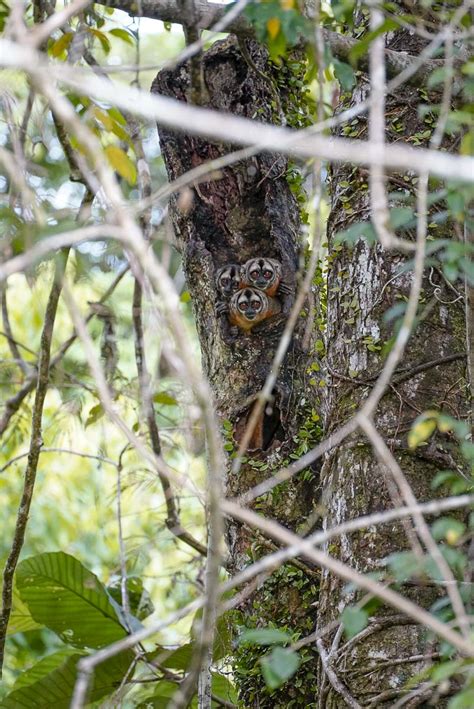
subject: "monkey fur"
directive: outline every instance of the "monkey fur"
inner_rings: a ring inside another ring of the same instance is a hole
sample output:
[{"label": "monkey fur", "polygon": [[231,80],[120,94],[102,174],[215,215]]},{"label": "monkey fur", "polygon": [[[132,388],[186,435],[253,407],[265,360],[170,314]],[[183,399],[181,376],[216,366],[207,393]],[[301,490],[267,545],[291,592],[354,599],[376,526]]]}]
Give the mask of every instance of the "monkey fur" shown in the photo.
[{"label": "monkey fur", "polygon": [[241,278],[243,285],[263,291],[270,297],[274,297],[279,294],[287,294],[291,292],[291,288],[285,283],[282,277],[282,266],[280,262],[274,259],[268,258],[257,257],[247,261],[241,268]]},{"label": "monkey fur", "polygon": [[245,288],[233,294],[229,304],[229,311],[228,315],[230,324],[248,333],[258,324],[281,312],[281,303],[275,298],[269,296],[264,292],[255,288]]},{"label": "monkey fur", "polygon": [[228,299],[237,291],[242,287],[241,278],[241,266],[237,264],[228,264],[228,265],[218,270],[216,276],[216,287],[219,294],[224,298]]}]

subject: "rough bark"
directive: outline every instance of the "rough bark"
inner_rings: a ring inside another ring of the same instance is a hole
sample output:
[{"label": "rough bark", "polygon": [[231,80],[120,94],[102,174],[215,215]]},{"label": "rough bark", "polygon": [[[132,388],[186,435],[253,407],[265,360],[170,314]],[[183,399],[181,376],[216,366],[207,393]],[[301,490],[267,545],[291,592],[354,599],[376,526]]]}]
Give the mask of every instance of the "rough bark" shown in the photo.
[{"label": "rough bark", "polygon": [[[237,445],[243,434],[255,397],[265,383],[285,322],[285,316],[264,323],[249,334],[241,333],[234,339],[229,335],[226,316],[217,316],[216,270],[229,263],[242,264],[250,258],[264,256],[277,259],[282,263],[285,281],[295,290],[300,259],[300,223],[298,206],[286,180],[287,164],[285,157],[269,154],[259,154],[222,169],[219,175],[191,187],[191,193],[174,195],[170,204],[177,246],[180,251],[193,306],[202,355],[203,366],[215,394],[218,413],[226,424],[226,435]],[[306,320],[302,317],[297,326],[274,389],[272,402],[265,410],[258,425],[262,435],[247,453],[238,476],[228,475],[227,495],[238,495],[270,476],[272,468],[278,468],[295,449],[298,429],[305,414],[306,371],[311,353],[303,351],[302,337]],[[252,60],[260,71],[258,75],[243,57],[236,39],[229,38],[213,45],[202,57],[202,92],[206,105],[215,109],[267,122],[280,120],[273,85],[261,74],[268,71],[266,52],[253,41],[246,44]],[[267,582],[242,608],[248,625],[266,625],[271,621],[307,633],[315,626],[309,610],[315,592],[309,590],[314,580],[314,571],[293,570]],[[159,128],[160,141],[169,179],[175,179],[190,169],[230,152],[232,147]],[[294,530],[307,519],[313,505],[314,485],[307,481],[308,475],[300,477],[278,488],[275,492],[256,501],[258,508]],[[240,660],[240,687],[246,706],[290,707],[298,694],[305,694],[304,704],[315,695],[315,688],[295,689],[292,685],[278,692],[278,701],[265,693],[260,673],[252,670],[260,652]],[[256,555],[269,551],[264,541],[241,525],[228,524],[229,568],[240,569]],[[151,90],[186,102],[191,94],[188,64],[174,70],[160,72]],[[300,580],[295,584],[295,572]]]},{"label": "rough bark", "polygon": [[[285,178],[286,160],[274,155],[258,155],[224,168],[218,178],[193,185],[190,195],[175,195],[171,202],[171,213],[196,316],[204,368],[214,390],[220,416],[229,423],[234,443],[240,439],[255,397],[267,375],[284,322],[279,321],[231,342],[224,321],[216,315],[215,270],[230,262],[244,263],[248,258],[263,254],[283,261],[286,279],[295,284],[299,259],[298,210]],[[332,209],[328,228],[329,246],[327,338],[327,389],[323,391],[326,434],[332,431],[354,413],[383,365],[382,347],[393,334],[392,325],[383,323],[382,313],[409,293],[411,272],[396,275],[405,258],[360,240],[352,250],[334,244],[334,234],[354,222],[370,218],[366,171],[343,164],[332,171]],[[427,273],[422,305],[423,314],[394,383],[379,407],[374,421],[406,473],[418,500],[432,498],[431,481],[436,471],[452,466],[454,442],[447,434],[413,453],[407,449],[406,435],[415,416],[425,409],[439,407],[459,417],[464,415],[464,324],[462,306],[441,291],[446,286],[436,270]],[[387,608],[378,608],[368,630],[346,645],[340,636],[323,638],[323,651],[333,649],[329,659],[333,676],[343,685],[342,695],[321,672],[319,686],[315,680],[315,655],[308,656],[304,672],[275,693],[268,694],[256,666],[259,653],[238,652],[236,675],[245,707],[346,707],[348,694],[365,706],[391,706],[406,681],[425,666],[430,649],[423,630]],[[328,527],[393,505],[386,470],[382,470],[365,438],[357,433],[326,457],[320,482],[305,474],[257,501],[258,509],[298,532],[309,518],[321,485]],[[249,452],[238,477],[227,479],[227,494],[237,496],[266,477],[299,447],[298,432],[308,412],[304,405],[316,401],[305,375],[315,353],[301,351],[302,317],[277,383],[273,405],[261,423],[268,433],[260,449]],[[215,44],[203,57],[204,102],[212,108],[266,121],[275,121],[273,89],[244,60],[234,39]],[[272,577],[242,608],[246,625],[276,624],[307,635],[314,627],[315,571],[285,567]],[[391,524],[331,541],[329,552],[362,572],[377,569],[389,553],[408,548],[404,526]],[[170,179],[230,151],[232,147],[159,128],[163,154]],[[387,140],[407,140],[428,128],[417,116],[418,91],[405,87],[400,95],[391,95],[387,107]],[[346,595],[341,580],[324,573],[319,601],[318,628],[338,618],[342,609],[356,597]],[[240,525],[229,526],[230,567],[240,568],[266,548],[262,540]],[[190,93],[188,66],[159,73],[152,90],[185,101]],[[401,590],[424,607],[429,607],[439,591],[427,583],[412,583]],[[412,174],[390,176],[389,191],[415,194],[417,178]],[[392,39],[392,50],[419,53],[418,38],[402,31]],[[265,52],[251,41],[247,47],[260,70],[266,71]],[[348,104],[366,99],[367,81],[362,77]],[[366,137],[366,117],[350,125],[359,137]],[[436,237],[444,236],[443,228],[437,228]]]},{"label": "rough bark", "polygon": [[[370,218],[367,172],[347,165],[332,169],[332,207],[328,230],[330,265],[328,280],[327,356],[329,386],[325,400],[325,430],[328,434],[351,416],[370,392],[372,383],[384,364],[383,350],[394,333],[392,325],[384,324],[383,315],[388,309],[408,296],[412,277],[410,269],[397,276],[406,258],[360,240],[353,249],[334,247],[334,235],[354,222]],[[443,410],[458,418],[466,417],[465,358],[465,337],[462,300],[457,300],[437,269],[427,268],[419,311],[422,315],[404,357],[400,373],[378,407],[374,422],[403,469],[418,500],[423,501],[434,497],[431,483],[437,471],[456,466],[456,441],[449,435],[435,435],[427,445],[410,452],[407,443],[407,433],[418,414],[428,409]],[[380,608],[371,619],[371,631],[362,633],[359,639],[344,645],[344,640],[335,642],[331,659],[331,668],[352,697],[363,706],[389,707],[403,694],[406,681],[422,670],[431,660],[422,658],[436,647],[427,641],[425,630],[386,608]],[[324,524],[329,527],[371,512],[390,508],[393,504],[389,491],[390,473],[382,468],[363,434],[358,432],[327,456],[321,472],[323,499],[327,512]],[[329,546],[330,553],[363,573],[383,568],[383,560],[392,553],[409,548],[405,531],[401,524],[390,524],[339,538]],[[426,136],[426,129],[433,127],[418,118],[419,93],[415,88],[405,87],[399,94],[390,96],[387,102],[387,140],[411,140],[415,134]],[[338,617],[345,605],[353,603],[360,596],[345,593],[344,583],[330,574],[322,573],[318,624],[321,628]],[[403,593],[424,607],[429,607],[440,593],[423,577],[401,588]],[[401,203],[403,195],[415,195],[417,180],[413,174],[390,176],[387,188],[392,195],[391,207]],[[321,672],[320,708],[347,707],[346,701]],[[391,42],[397,49],[414,53],[418,39],[402,31]],[[430,225],[429,233],[437,238],[452,237],[452,227]],[[363,78],[351,97],[351,104],[365,98],[368,86]],[[366,136],[367,120],[360,117],[355,128],[358,137]],[[323,644],[328,651],[334,638],[326,638]],[[423,371],[414,371],[417,366],[434,362]]]}]

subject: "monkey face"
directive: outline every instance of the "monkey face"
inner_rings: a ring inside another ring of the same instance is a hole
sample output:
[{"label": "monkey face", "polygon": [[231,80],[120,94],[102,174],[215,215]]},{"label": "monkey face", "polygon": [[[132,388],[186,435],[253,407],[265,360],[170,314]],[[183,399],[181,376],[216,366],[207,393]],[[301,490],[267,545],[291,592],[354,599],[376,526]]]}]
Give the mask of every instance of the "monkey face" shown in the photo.
[{"label": "monkey face", "polygon": [[263,293],[251,288],[245,288],[233,296],[233,304],[240,316],[249,321],[253,321],[261,315],[267,307],[267,298]]},{"label": "monkey face", "polygon": [[230,264],[218,270],[216,276],[216,286],[220,294],[228,298],[239,289],[241,282],[241,267],[236,264]]},{"label": "monkey face", "polygon": [[255,258],[248,261],[243,268],[243,272],[245,281],[249,286],[274,293],[278,287],[281,276],[281,264],[277,261],[273,259],[263,258]]}]

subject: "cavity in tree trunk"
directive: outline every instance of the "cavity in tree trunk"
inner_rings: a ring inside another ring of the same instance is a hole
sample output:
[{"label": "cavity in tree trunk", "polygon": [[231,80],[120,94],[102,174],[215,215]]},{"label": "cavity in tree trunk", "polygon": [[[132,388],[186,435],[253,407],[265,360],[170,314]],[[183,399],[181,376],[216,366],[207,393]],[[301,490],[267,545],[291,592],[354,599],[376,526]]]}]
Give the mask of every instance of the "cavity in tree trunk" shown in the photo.
[{"label": "cavity in tree trunk", "polygon": [[[324,433],[329,434],[350,418],[370,392],[394,333],[394,323],[383,320],[386,310],[407,298],[412,278],[410,269],[400,273],[406,258],[360,239],[352,249],[335,244],[334,235],[356,221],[370,220],[367,170],[344,164],[331,171],[331,213],[328,226],[327,324],[325,385],[317,394],[309,367],[317,362],[312,339],[305,352],[302,342],[308,307],[299,321],[275,387],[274,400],[261,419],[262,436],[256,450],[249,451],[238,476],[228,476],[227,495],[237,496],[270,475],[320,434],[315,407],[324,420]],[[286,180],[287,160],[272,153],[259,153],[221,169],[220,173],[197,183],[188,194],[175,195],[171,202],[172,219],[193,303],[204,367],[216,395],[218,410],[230,439],[238,445],[256,397],[268,374],[283,325],[281,320],[230,341],[224,319],[216,314],[215,272],[222,266],[262,255],[281,260],[286,278],[295,289],[298,266],[303,260],[297,204]],[[381,607],[373,614],[368,629],[347,644],[341,632],[323,635],[319,649],[326,660],[316,681],[317,656],[314,644],[301,651],[306,662],[294,679],[269,696],[259,672],[253,669],[259,653],[246,649],[237,652],[236,675],[245,707],[344,707],[348,705],[390,706],[403,692],[403,684],[425,666],[436,647],[423,629],[391,609]],[[454,301],[436,267],[427,271],[416,332],[392,385],[377,409],[375,423],[401,465],[419,502],[430,498],[433,475],[452,464],[450,437],[437,435],[429,445],[413,453],[407,448],[406,435],[416,415],[429,408],[440,407],[462,416],[465,406],[463,309],[459,301]],[[257,500],[253,507],[301,534],[314,527],[314,510],[323,502],[325,528],[399,503],[396,486],[377,460],[365,436],[359,430],[327,455],[321,472],[306,471]],[[338,619],[344,606],[361,598],[360,594],[347,593],[344,582],[324,571],[318,594],[316,571],[303,564],[284,567],[263,585],[241,609],[246,625],[274,624],[304,636]],[[215,44],[201,59],[205,101],[212,108],[270,122],[275,120],[273,87],[243,57],[235,40],[229,39]],[[388,555],[408,548],[406,522],[387,525],[336,538],[326,551],[363,573],[379,569]],[[232,147],[159,128],[160,140],[170,180],[232,151]],[[387,140],[406,140],[426,130],[426,124],[417,116],[418,88],[405,86],[401,92],[390,96],[387,105]],[[250,559],[268,551],[268,542],[243,526],[232,522],[227,530],[231,570],[241,569]],[[189,70],[184,66],[158,74],[152,90],[186,101],[190,92]],[[387,184],[394,206],[416,193],[416,175],[391,175]],[[433,585],[410,581],[401,593],[428,608],[439,594]],[[254,42],[247,43],[253,61],[262,73],[269,72],[265,51]],[[419,40],[401,32],[392,48],[417,53]],[[368,94],[367,78],[362,76],[351,97],[345,97],[344,106],[363,100]],[[357,118],[357,138],[365,137],[367,121],[365,115]]]}]

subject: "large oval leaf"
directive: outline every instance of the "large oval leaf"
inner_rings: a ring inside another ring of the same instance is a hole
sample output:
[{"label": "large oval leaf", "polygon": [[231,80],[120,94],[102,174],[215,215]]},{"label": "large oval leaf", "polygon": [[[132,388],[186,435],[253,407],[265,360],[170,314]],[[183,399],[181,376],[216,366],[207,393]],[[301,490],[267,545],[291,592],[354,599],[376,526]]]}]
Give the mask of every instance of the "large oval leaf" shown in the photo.
[{"label": "large oval leaf", "polygon": [[43,627],[33,619],[27,607],[21,599],[18,590],[15,585],[13,596],[13,609],[9,620],[7,632],[8,635],[13,635],[20,632],[26,632],[30,630],[39,629],[37,628]]},{"label": "large oval leaf", "polygon": [[[178,684],[168,680],[161,680],[156,686],[155,693],[144,701],[137,705],[137,709],[166,709],[170,704],[171,698],[175,695],[178,690]],[[197,709],[197,698],[193,697],[189,705],[189,709]]]},{"label": "large oval leaf", "polygon": [[28,608],[34,620],[56,632],[65,642],[76,647],[102,647],[122,638],[126,635],[126,630],[122,627],[112,604],[104,587],[96,576],[82,565],[77,559],[63,552],[53,552],[38,555],[25,560],[19,564],[16,576],[17,585],[21,598]]},{"label": "large oval leaf", "polygon": [[[0,709],[68,709],[72,696],[77,676],[76,664],[84,654],[65,649],[46,657],[21,675],[11,691],[0,703]],[[91,685],[91,690],[88,696],[88,703],[93,702],[113,693],[120,683],[134,657],[132,652],[128,651],[112,658],[101,664],[96,668]]]}]

